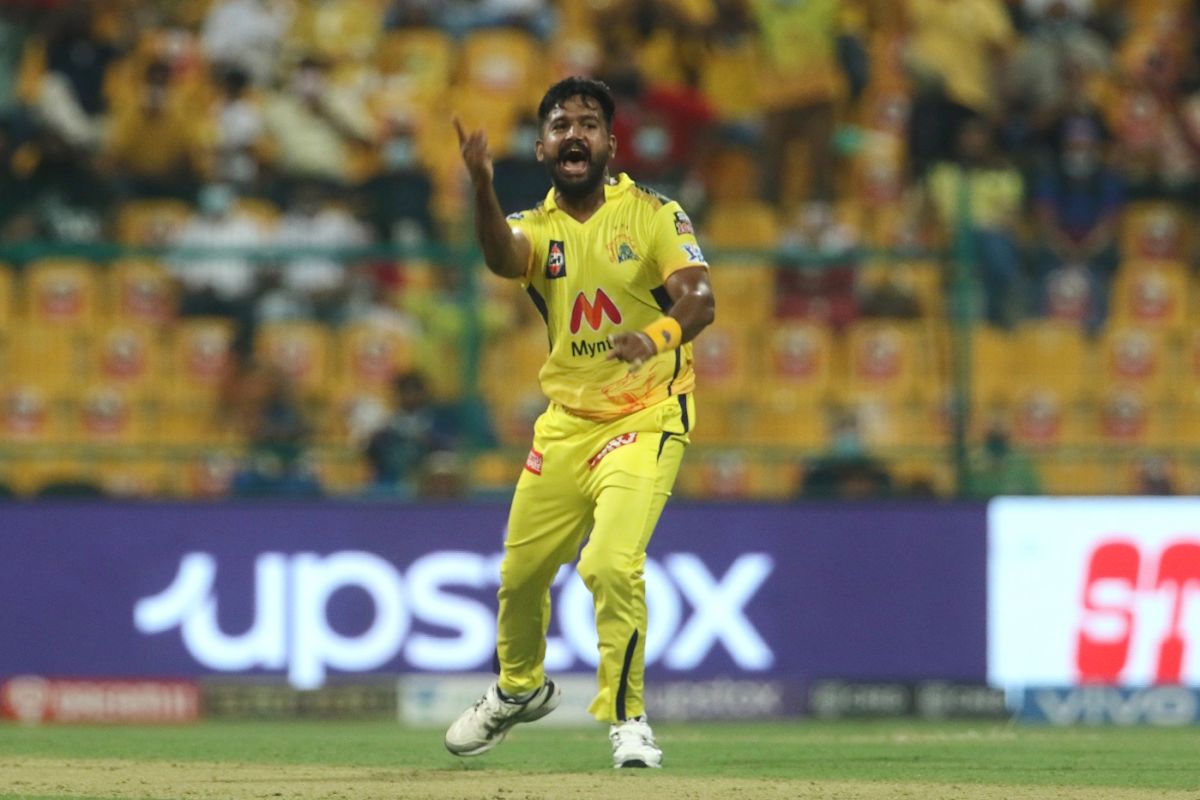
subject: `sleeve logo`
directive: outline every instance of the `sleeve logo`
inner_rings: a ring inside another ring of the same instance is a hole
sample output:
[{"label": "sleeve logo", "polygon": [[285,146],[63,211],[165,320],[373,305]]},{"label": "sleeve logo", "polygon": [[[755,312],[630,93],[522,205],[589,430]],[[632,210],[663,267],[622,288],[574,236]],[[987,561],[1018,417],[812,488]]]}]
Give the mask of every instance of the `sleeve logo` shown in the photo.
[{"label": "sleeve logo", "polygon": [[674,221],[676,233],[681,236],[686,235],[694,235],[694,228],[690,219],[686,213],[681,210],[674,212]]},{"label": "sleeve logo", "polygon": [[565,258],[565,246],[563,241],[553,240],[550,243],[545,269],[545,279],[555,279],[565,277],[567,274]]},{"label": "sleeve logo", "polygon": [[683,244],[679,246],[686,255],[690,263],[699,264],[707,264],[706,260],[700,247],[696,244]]},{"label": "sleeve logo", "polygon": [[532,448],[527,457],[524,468],[535,475],[541,475],[543,467],[543,455]]}]

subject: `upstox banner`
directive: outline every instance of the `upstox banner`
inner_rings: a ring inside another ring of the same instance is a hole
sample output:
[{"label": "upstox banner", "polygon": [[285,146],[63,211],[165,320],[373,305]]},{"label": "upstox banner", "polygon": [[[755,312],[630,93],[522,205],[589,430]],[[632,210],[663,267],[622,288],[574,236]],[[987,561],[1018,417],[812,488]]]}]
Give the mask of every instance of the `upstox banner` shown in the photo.
[{"label": "upstox banner", "polygon": [[[1000,498],[989,506],[988,678],[991,684],[1008,687],[1065,687],[1088,684],[1134,687],[1167,684],[1200,685],[1200,498],[1134,498],[1058,499]],[[1109,700],[1118,695],[1099,693],[1085,697]]]},{"label": "upstox banner", "polygon": [[[194,677],[218,674],[279,674],[297,688],[318,688],[333,674],[489,671],[496,637],[494,617],[506,510],[503,506],[319,504],[275,505],[0,505],[0,676]],[[646,634],[648,670],[658,679],[769,678],[925,679],[981,681],[985,667],[984,516],[982,506],[670,506],[652,543],[646,570],[650,623]],[[592,670],[597,661],[591,598],[579,577],[565,567],[555,583],[546,667],[553,672]]]}]

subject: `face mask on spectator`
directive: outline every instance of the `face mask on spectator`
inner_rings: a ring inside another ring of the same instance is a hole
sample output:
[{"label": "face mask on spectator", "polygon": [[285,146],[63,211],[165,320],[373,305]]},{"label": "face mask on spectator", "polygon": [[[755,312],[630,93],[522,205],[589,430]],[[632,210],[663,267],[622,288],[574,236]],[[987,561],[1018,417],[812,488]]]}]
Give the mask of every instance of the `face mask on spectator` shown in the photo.
[{"label": "face mask on spectator", "polygon": [[407,136],[398,136],[391,139],[385,144],[383,156],[387,167],[392,170],[405,170],[410,168],[416,163],[417,159],[414,145],[411,138]]},{"label": "face mask on spectator", "polygon": [[653,162],[662,160],[667,156],[670,146],[670,136],[662,126],[654,125],[649,125],[638,130],[634,136],[633,145],[635,151],[642,160]]}]

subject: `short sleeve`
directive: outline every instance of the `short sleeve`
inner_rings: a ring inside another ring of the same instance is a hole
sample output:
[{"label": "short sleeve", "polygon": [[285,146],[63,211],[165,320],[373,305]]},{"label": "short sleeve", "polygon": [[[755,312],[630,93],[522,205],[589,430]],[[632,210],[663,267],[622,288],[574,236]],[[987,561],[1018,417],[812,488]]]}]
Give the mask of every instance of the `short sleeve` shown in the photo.
[{"label": "short sleeve", "polygon": [[531,281],[536,255],[540,251],[539,240],[539,225],[535,222],[533,211],[524,211],[510,214],[505,218],[510,230],[518,230],[525,235],[530,244],[530,251],[529,260],[525,267],[524,275],[520,279],[522,286],[527,286]]},{"label": "short sleeve", "polygon": [[709,267],[697,241],[691,220],[677,202],[673,201],[665,204],[657,210],[651,219],[651,229],[649,233],[651,254],[663,281],[673,273],[688,266],[698,266]]}]

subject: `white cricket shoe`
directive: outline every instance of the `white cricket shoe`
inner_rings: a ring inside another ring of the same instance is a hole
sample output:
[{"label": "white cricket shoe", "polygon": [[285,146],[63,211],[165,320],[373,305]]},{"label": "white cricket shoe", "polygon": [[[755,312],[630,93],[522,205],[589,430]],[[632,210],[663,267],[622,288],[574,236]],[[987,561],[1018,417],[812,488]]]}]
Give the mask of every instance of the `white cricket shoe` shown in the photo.
[{"label": "white cricket shoe", "polygon": [[447,731],[444,742],[450,752],[459,756],[472,756],[481,754],[495,747],[504,739],[509,729],[518,723],[531,722],[546,716],[558,706],[561,700],[561,690],[548,678],[542,686],[527,698],[519,701],[505,699],[500,696],[497,683],[492,684],[478,701],[460,715]]},{"label": "white cricket shoe", "polygon": [[662,751],[655,743],[653,733],[644,716],[610,726],[609,737],[613,746],[613,754],[614,768],[661,768]]}]

